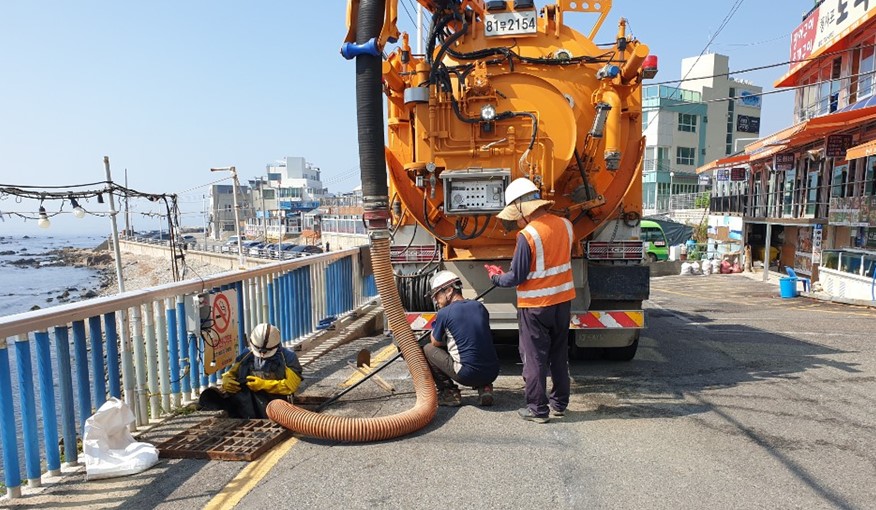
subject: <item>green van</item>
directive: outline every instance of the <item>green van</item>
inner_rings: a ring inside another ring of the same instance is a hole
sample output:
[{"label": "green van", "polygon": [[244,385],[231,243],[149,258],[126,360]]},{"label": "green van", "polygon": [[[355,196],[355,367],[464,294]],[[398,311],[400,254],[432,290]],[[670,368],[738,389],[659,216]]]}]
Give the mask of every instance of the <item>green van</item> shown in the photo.
[{"label": "green van", "polygon": [[646,220],[642,220],[640,225],[641,233],[641,239],[645,245],[645,258],[649,263],[666,260],[668,259],[669,251],[668,243],[664,232],[661,226],[657,222]]}]

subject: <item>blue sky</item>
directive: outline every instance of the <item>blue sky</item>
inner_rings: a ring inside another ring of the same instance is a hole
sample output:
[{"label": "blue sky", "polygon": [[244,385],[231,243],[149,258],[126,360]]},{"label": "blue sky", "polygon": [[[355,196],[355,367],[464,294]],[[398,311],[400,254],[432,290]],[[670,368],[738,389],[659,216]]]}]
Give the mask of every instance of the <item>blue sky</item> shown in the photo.
[{"label": "blue sky", "polygon": [[[127,2],[86,0],[76,1],[5,1],[0,9],[0,184],[45,186],[103,181],[103,156],[109,156],[117,183],[128,169],[128,187],[149,193],[180,193],[185,224],[200,225],[204,186],[222,176],[208,171],[211,166],[235,165],[242,180],[264,174],[265,164],[285,156],[303,156],[321,169],[331,191],[348,191],[359,183],[354,88],[354,63],[343,60],[337,52],[346,33],[345,0],[236,2],[225,0]],[[659,56],[661,68],[655,82],[680,78],[680,59],[698,55],[737,0],[655,2],[642,0],[616,0],[596,42],[613,41],[619,16],[628,18],[632,33]],[[812,0],[772,2],[746,0],[710,47],[711,51],[729,55],[731,71],[788,61],[791,32],[812,5]],[[792,92],[765,96],[760,134],[768,134],[792,123]],[[64,232],[101,233],[110,230],[106,218],[76,220],[66,215],[52,220]],[[768,88],[788,67],[784,66],[735,76]],[[415,37],[413,0],[400,0],[399,25]],[[35,222],[5,217],[0,232],[37,233]],[[35,211],[36,205],[7,199],[0,201],[0,211]],[[579,14],[566,20],[588,32],[594,18]],[[152,222],[136,214],[134,228],[154,228]],[[131,205],[137,213],[156,210],[146,201]],[[93,200],[86,209],[106,210]]]}]

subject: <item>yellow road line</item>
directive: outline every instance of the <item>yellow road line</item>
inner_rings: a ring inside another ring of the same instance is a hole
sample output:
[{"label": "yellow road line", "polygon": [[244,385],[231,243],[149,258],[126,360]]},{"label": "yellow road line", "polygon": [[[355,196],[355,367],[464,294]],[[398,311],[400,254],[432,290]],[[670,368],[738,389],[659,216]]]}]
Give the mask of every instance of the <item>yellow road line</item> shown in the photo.
[{"label": "yellow road line", "polygon": [[[387,360],[397,353],[399,351],[394,344],[390,344],[379,351],[376,355],[371,358],[371,366],[372,368]],[[357,371],[352,376],[345,381],[341,386],[346,387],[350,386],[361,380],[365,376]],[[362,367],[365,371],[370,372],[369,368]]]},{"label": "yellow road line", "polygon": [[250,463],[242,470],[215,496],[204,506],[204,510],[229,510],[234,508],[246,494],[252,490],[290,449],[299,440],[293,436],[263,455],[258,459]]}]

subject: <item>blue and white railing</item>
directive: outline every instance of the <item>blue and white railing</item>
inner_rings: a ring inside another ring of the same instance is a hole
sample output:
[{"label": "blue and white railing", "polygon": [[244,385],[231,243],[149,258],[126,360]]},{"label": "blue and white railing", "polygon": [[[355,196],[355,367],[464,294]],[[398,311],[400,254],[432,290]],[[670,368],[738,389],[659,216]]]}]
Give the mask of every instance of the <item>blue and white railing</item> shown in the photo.
[{"label": "blue and white railing", "polygon": [[[42,475],[60,475],[62,459],[70,467],[78,464],[77,438],[83,433],[85,420],[110,397],[122,398],[134,410],[137,428],[156,422],[197,398],[201,390],[216,382],[220,373],[205,376],[202,357],[203,340],[187,327],[185,303],[199,294],[237,290],[238,352],[245,350],[245,336],[256,324],[268,321],[280,328],[285,346],[294,346],[316,331],[326,317],[343,315],[372,300],[377,294],[372,276],[364,276],[360,249],[350,249],[190,280],[0,318],[0,443],[3,478],[8,497],[20,497],[23,472],[29,486],[39,487]],[[38,387],[35,391],[34,366]]]}]

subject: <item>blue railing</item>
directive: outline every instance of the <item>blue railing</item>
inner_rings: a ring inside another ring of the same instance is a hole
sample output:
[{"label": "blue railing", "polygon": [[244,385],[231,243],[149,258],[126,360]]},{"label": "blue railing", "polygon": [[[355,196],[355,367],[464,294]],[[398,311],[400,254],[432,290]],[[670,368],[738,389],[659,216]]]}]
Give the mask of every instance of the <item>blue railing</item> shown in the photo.
[{"label": "blue railing", "polygon": [[[199,331],[191,332],[192,304],[197,296],[231,290],[236,291],[237,352],[246,348],[245,334],[262,321],[279,326],[286,346],[294,346],[315,331],[321,320],[349,312],[376,296],[373,276],[363,276],[359,249],[349,249],[186,281],[0,318],[0,445],[3,480],[9,497],[20,497],[23,471],[29,486],[39,487],[42,473],[60,475],[62,457],[59,436],[63,438],[63,461],[70,466],[78,464],[77,437],[83,433],[85,420],[110,397],[123,398],[134,412],[137,427],[162,419],[176,409],[196,400],[201,390],[216,382],[221,370],[207,376],[203,361],[204,343]],[[34,358],[39,391],[34,388]]]}]

